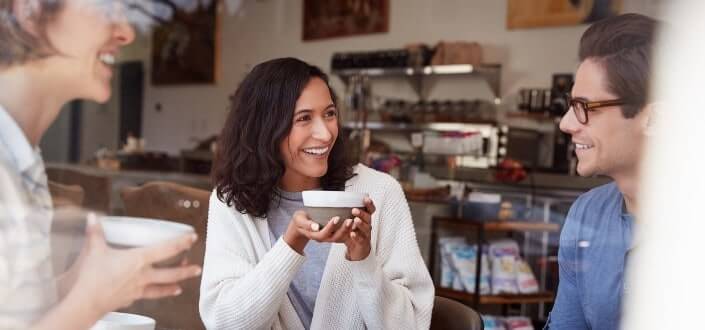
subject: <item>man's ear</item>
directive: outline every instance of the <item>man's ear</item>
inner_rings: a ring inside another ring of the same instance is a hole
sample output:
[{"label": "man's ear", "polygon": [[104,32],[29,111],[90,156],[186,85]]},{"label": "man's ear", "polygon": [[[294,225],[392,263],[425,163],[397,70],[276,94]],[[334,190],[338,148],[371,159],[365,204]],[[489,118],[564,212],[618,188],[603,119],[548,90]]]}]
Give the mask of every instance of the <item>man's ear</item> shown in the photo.
[{"label": "man's ear", "polygon": [[655,127],[663,107],[663,102],[652,102],[647,104],[642,110],[644,116],[643,127],[643,131],[646,136],[653,136],[655,131]]}]

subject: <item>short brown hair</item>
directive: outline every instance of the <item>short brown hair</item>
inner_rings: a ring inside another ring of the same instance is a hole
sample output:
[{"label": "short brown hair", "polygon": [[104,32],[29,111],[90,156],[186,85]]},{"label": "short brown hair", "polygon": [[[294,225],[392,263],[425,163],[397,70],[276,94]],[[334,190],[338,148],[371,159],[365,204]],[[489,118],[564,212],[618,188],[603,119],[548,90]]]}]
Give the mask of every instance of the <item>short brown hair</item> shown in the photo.
[{"label": "short brown hair", "polygon": [[34,23],[37,28],[36,34],[28,31],[21,26],[16,16],[15,18],[13,7],[15,1],[28,1],[26,0],[0,0],[0,67],[6,67],[17,64],[21,64],[27,61],[42,58],[52,54],[52,48],[49,44],[46,37],[46,26],[62,8],[64,0],[36,0],[39,5],[37,9],[32,12],[28,13],[30,20]]},{"label": "short brown hair", "polygon": [[628,104],[621,107],[624,118],[634,118],[644,107],[648,99],[648,90],[651,73],[652,55],[654,40],[659,22],[649,17],[638,14],[624,14],[596,22],[585,31],[580,41],[579,58],[581,62],[587,59],[595,60],[604,67],[608,82],[607,89]]}]

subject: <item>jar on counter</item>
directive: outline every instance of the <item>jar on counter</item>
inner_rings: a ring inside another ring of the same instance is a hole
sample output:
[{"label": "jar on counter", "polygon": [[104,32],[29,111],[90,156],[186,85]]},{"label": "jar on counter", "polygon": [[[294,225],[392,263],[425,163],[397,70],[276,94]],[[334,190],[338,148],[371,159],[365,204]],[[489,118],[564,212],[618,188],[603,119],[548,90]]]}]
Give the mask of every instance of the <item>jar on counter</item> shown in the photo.
[{"label": "jar on counter", "polygon": [[444,102],[434,101],[432,102],[435,102],[434,108],[436,109],[436,121],[439,122],[450,122],[452,121],[451,114],[451,110]]},{"label": "jar on counter", "polygon": [[391,99],[387,99],[383,104],[383,106],[379,108],[378,113],[379,111],[380,120],[384,122],[390,122],[393,114],[395,110],[396,101],[395,101]]},{"label": "jar on counter", "polygon": [[425,114],[426,102],[424,101],[418,101],[418,102],[414,104],[411,108],[411,118],[413,123],[418,123],[416,124],[425,123]]},{"label": "jar on counter", "polygon": [[395,100],[393,104],[391,112],[390,121],[394,122],[405,123],[411,123],[412,121],[409,110],[409,106],[407,102],[403,100]]},{"label": "jar on counter", "polygon": [[452,101],[448,100],[442,103],[442,107],[444,111],[448,113],[448,122],[462,122],[463,120],[464,113],[464,109],[458,107],[456,103]]},{"label": "jar on counter", "polygon": [[438,121],[437,116],[438,118],[438,102],[436,101],[433,101],[425,103],[424,112],[424,122],[426,123],[430,123]]}]

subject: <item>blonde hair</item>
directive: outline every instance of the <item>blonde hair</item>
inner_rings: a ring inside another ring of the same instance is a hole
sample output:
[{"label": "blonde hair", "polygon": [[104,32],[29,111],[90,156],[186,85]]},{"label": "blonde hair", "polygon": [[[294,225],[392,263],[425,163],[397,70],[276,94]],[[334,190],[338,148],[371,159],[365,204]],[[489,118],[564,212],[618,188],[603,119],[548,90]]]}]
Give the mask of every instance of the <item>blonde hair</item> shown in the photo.
[{"label": "blonde hair", "polygon": [[[0,46],[0,67],[7,67],[46,57],[54,53],[53,48],[49,43],[46,36],[46,26],[62,8],[64,0],[0,0]],[[15,14],[13,9],[15,1],[27,1],[30,9],[27,13],[28,19],[36,28],[32,33],[23,28]]]}]

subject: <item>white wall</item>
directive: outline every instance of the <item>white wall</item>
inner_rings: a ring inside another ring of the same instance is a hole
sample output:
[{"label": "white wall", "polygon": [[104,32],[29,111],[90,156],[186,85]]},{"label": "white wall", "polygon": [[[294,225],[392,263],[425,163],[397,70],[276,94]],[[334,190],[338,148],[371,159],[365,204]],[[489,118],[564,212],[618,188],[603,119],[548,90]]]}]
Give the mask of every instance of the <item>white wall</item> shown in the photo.
[{"label": "white wall", "polygon": [[[241,79],[253,65],[268,59],[286,56],[297,57],[328,70],[331,54],[337,51],[370,50],[402,47],[408,43],[423,42],[432,45],[441,40],[460,40],[479,41],[484,47],[485,62],[503,64],[502,95],[510,101],[520,87],[549,87],[552,72],[573,72],[577,64],[577,43],[586,26],[518,30],[506,31],[506,0],[391,0],[390,33],[306,42],[302,42],[302,0],[245,0],[242,9],[236,16],[221,15],[221,46],[219,70],[220,80],[214,85],[173,87],[155,87],[146,81],[143,134],[149,149],[176,153],[180,150],[193,147],[192,139],[206,137],[219,132],[227,112],[227,100]],[[489,96],[489,89],[479,81],[453,79],[435,86],[432,97],[465,98]],[[660,0],[624,0],[624,11],[656,15]],[[143,37],[125,51],[125,59],[144,59],[149,73],[149,48],[151,43],[148,37]],[[378,95],[412,97],[410,87],[402,81],[382,83],[375,91]],[[339,94],[343,93],[342,84],[336,77],[331,79]],[[156,103],[162,103],[162,112],[155,111]]]}]

